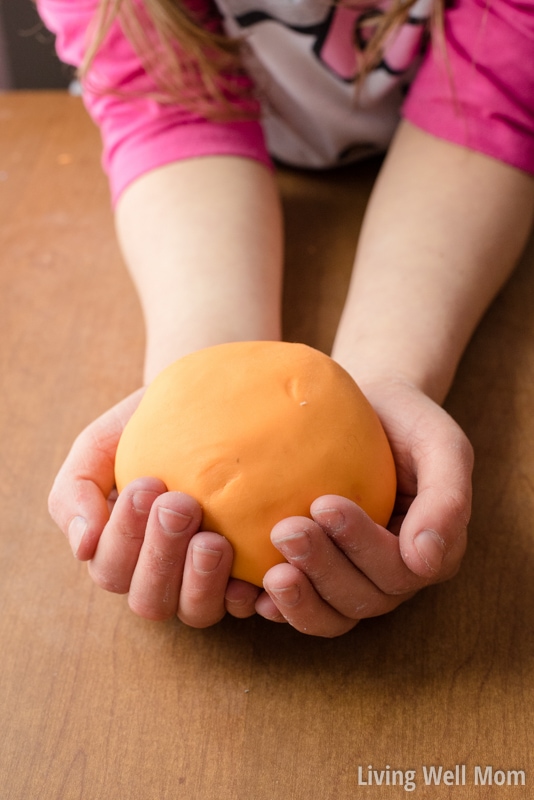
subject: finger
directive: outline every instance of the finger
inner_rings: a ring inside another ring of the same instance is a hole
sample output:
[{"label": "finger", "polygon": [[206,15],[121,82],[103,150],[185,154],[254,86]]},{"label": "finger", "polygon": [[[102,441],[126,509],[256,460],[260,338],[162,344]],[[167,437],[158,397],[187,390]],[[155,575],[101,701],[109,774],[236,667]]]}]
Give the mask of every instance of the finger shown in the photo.
[{"label": "finger", "polygon": [[226,611],[236,618],[244,618],[249,617],[255,614],[255,607],[256,601],[261,591],[258,587],[245,581],[236,579],[231,579],[228,583],[225,593],[225,603]]},{"label": "finger", "polygon": [[185,559],[190,538],[198,531],[201,520],[202,512],[197,502],[185,494],[172,492],[159,495],[151,506],[144,538],[130,584],[129,593],[129,607],[139,616],[154,620],[164,620],[176,615]]},{"label": "finger", "polygon": [[[302,571],[290,564],[286,563],[277,565],[269,570],[264,577],[264,588],[280,613],[291,626],[303,633],[318,636],[331,638],[342,635],[352,629],[357,623],[358,619],[349,619],[337,611],[318,595],[308,578]],[[258,602],[256,608],[259,614],[266,611],[266,604]]]},{"label": "finger", "polygon": [[161,480],[154,478],[143,478],[132,482],[120,493],[111,516],[102,533],[93,559],[89,563],[89,571],[95,583],[106,590],[118,593],[128,593],[131,582],[145,536],[145,532],[151,508],[155,500],[166,491],[166,486]]},{"label": "finger", "polygon": [[[384,591],[382,585],[392,567],[387,562],[389,554],[376,540],[370,541],[364,551],[372,552],[372,559],[381,582],[378,586],[353,557],[360,555],[361,526],[352,525],[350,541],[352,548],[341,549],[325,532],[319,524],[304,517],[293,517],[276,524],[272,532],[272,541],[290,563],[304,572],[319,595],[340,614],[351,619],[358,619],[387,613],[405,599],[408,592],[391,594]],[[396,542],[396,561],[413,583],[414,577],[403,563]],[[374,534],[377,526],[364,514],[364,521]],[[341,501],[349,507],[355,505],[342,498],[327,498],[331,503],[335,500]],[[380,568],[385,569],[385,574],[380,573]],[[369,556],[364,561],[372,561]]]},{"label": "finger", "polygon": [[388,595],[406,595],[419,590],[428,583],[426,579],[413,573],[402,559],[399,543],[399,537],[376,523],[357,505],[348,499],[332,495],[327,495],[315,500],[311,507],[311,515],[332,541],[361,572],[382,592]]},{"label": "finger", "polygon": [[274,622],[287,624],[287,620],[279,610],[277,606],[269,594],[264,590],[257,598],[255,606],[256,613],[268,620]]},{"label": "finger", "polygon": [[[466,547],[467,527],[471,510],[471,479],[473,464],[473,450],[464,433],[447,412],[413,387],[401,384],[367,386],[366,393],[380,416],[395,457],[400,494],[397,499],[411,500],[405,509],[406,514],[398,529],[401,555],[409,569],[429,583],[448,579],[458,571]],[[399,392],[399,401],[394,408],[391,402],[392,392]]]},{"label": "finger", "polygon": [[178,616],[184,623],[193,627],[207,627],[219,621],[225,615],[225,593],[229,578],[233,557],[233,551],[229,542],[219,534],[208,532],[202,532],[195,535],[190,541],[186,558],[178,607]]},{"label": "finger", "polygon": [[74,553],[79,560],[88,560],[93,557],[100,535],[109,518],[110,513],[107,500],[114,486],[114,462],[117,445],[125,425],[138,404],[145,389],[141,389],[112,408],[90,425],[77,437],[54,482],[49,497],[49,513],[67,537]]},{"label": "finger", "polygon": [[432,582],[447,580],[457,573],[466,548],[467,538],[467,528],[471,512],[472,492],[471,478],[473,465],[473,454],[471,445],[458,427],[452,436],[449,428],[447,441],[438,444],[429,452],[424,454],[418,463],[417,474],[418,489],[416,498],[411,505],[403,522],[399,533],[401,554],[404,561],[412,572]]}]

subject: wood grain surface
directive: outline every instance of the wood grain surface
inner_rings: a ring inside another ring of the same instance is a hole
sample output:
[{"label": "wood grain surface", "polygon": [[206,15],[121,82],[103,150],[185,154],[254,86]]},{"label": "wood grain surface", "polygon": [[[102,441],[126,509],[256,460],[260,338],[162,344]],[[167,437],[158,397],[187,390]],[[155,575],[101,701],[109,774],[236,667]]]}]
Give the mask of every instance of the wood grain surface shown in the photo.
[{"label": "wood grain surface", "polygon": [[[530,244],[518,270],[485,317],[464,358],[446,406],[469,434],[476,450],[475,503],[469,546],[462,570],[452,582],[426,590],[392,614],[362,623],[348,635],[332,641],[310,638],[260,619],[228,620],[209,630],[190,630],[176,621],[163,624],[142,621],[129,611],[125,598],[96,589],[47,514],[47,492],[76,432],[140,383],[143,342],[141,313],[116,244],[106,182],[100,168],[100,138],[79,101],[62,93],[17,93],[0,96],[0,597],[0,799],[7,800],[348,800],[354,798],[389,800],[410,796],[429,799],[534,798],[534,243]],[[371,162],[341,172],[311,175],[279,171],[287,223],[286,336],[329,350],[344,297],[362,213],[379,163]],[[440,785],[424,784],[431,767],[442,768]],[[370,784],[368,766],[377,772]]]}]

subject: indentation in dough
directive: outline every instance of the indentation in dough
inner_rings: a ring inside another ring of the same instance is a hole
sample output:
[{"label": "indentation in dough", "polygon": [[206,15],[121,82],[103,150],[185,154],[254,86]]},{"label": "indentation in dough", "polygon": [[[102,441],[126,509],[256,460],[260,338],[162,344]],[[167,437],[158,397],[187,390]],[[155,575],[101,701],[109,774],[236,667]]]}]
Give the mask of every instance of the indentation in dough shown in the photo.
[{"label": "indentation in dough", "polygon": [[211,496],[225,493],[234,484],[242,478],[242,469],[238,458],[233,461],[223,460],[217,461],[209,465],[198,475],[198,479],[208,491]]},{"label": "indentation in dough", "polygon": [[284,388],[287,395],[294,400],[298,400],[299,388],[299,381],[297,377],[292,377],[286,380]]},{"label": "indentation in dough", "polygon": [[285,382],[284,389],[289,398],[295,401],[300,406],[304,406],[308,404],[308,400],[306,398],[304,388],[302,385],[302,381],[297,377],[292,377]]}]

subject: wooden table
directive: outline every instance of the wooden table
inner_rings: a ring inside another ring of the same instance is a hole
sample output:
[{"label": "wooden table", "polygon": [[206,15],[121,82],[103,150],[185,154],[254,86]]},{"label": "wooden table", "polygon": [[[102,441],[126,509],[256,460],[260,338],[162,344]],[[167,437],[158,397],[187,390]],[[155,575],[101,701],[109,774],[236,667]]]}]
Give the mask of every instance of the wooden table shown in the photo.
[{"label": "wooden table", "polygon": [[[261,619],[227,620],[207,631],[144,621],[130,613],[125,599],[96,589],[47,514],[46,501],[50,484],[75,434],[98,414],[135,388],[140,381],[143,335],[139,306],[115,244],[107,187],[99,165],[99,137],[78,100],[60,93],[20,94],[0,96],[0,316],[1,323],[0,490],[1,495],[0,584],[0,797],[4,800],[300,800],[394,799],[409,796],[409,770],[416,770],[414,797],[440,799],[534,797],[534,242],[530,246],[516,274],[486,316],[466,354],[447,404],[476,447],[475,502],[469,549],[460,575],[448,584],[428,589],[392,614],[362,623],[346,636],[332,641],[309,638]],[[348,280],[359,223],[377,167],[373,162],[341,173],[311,176],[280,172],[288,228],[286,336],[329,349]],[[396,786],[370,784],[367,766],[395,777]],[[441,786],[424,785],[432,766],[443,768]],[[525,775],[526,786],[507,786]]]}]

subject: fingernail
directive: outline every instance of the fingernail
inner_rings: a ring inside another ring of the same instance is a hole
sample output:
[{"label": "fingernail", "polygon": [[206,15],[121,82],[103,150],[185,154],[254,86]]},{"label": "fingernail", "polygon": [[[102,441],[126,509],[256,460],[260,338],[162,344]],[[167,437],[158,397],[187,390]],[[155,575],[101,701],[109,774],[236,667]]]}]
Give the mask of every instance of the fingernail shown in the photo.
[{"label": "fingernail", "polygon": [[149,513],[156,496],[155,492],[143,490],[137,490],[132,497],[132,503],[135,510],[147,514]]},{"label": "fingernail", "polygon": [[284,555],[293,558],[303,558],[309,554],[310,550],[310,540],[308,535],[305,531],[301,531],[292,535],[277,539],[273,538],[273,542],[277,548],[281,550]]},{"label": "fingernail", "polygon": [[435,531],[429,530],[425,530],[417,534],[414,540],[414,544],[418,553],[427,566],[433,571],[438,572],[444,559],[445,551],[445,542]]},{"label": "fingernail", "polygon": [[323,509],[313,512],[313,518],[323,527],[334,533],[343,529],[345,525],[345,517],[343,513],[333,507],[329,509]]},{"label": "fingernail", "polygon": [[68,539],[74,555],[76,556],[82,539],[87,529],[87,520],[81,516],[75,516],[68,525]]},{"label": "fingernail", "polygon": [[292,606],[296,605],[300,599],[300,590],[298,585],[290,585],[290,586],[274,589],[270,589],[269,593],[273,595],[282,604]]},{"label": "fingernail", "polygon": [[193,565],[196,571],[203,573],[209,573],[216,569],[221,560],[222,556],[221,552],[194,545],[192,551],[192,555]]},{"label": "fingernail", "polygon": [[157,516],[160,525],[167,534],[176,534],[185,531],[191,522],[192,517],[168,508],[162,507],[157,508]]}]

